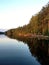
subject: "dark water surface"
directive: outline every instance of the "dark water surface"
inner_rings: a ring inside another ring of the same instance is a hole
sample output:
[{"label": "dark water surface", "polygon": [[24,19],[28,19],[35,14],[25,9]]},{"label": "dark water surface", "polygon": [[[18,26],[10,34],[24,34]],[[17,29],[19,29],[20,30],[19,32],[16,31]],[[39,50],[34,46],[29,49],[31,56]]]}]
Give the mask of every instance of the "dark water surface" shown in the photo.
[{"label": "dark water surface", "polygon": [[4,35],[0,35],[0,65],[40,65],[40,64],[36,59],[35,57],[31,55],[28,45],[20,41],[12,39],[9,38]]},{"label": "dark water surface", "polygon": [[[11,39],[4,35],[0,35],[0,65],[49,65],[49,61],[48,56],[49,58],[49,51],[48,53],[49,49],[48,45],[49,47],[48,42],[48,41],[43,42],[45,41],[35,41],[35,40],[31,42],[29,41],[24,42],[16,40],[17,39]],[[41,43],[42,43],[42,44],[41,45]]]}]

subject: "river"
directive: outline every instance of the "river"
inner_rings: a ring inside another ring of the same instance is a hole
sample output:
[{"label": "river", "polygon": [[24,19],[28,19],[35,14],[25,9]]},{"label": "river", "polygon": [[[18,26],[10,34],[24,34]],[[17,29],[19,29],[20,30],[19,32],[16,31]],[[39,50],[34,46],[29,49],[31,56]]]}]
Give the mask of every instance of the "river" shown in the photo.
[{"label": "river", "polygon": [[0,35],[0,65],[41,65],[37,59],[38,58],[31,54],[31,53],[29,49],[28,43],[27,45],[25,42],[19,41],[15,39],[11,39],[4,35]]}]

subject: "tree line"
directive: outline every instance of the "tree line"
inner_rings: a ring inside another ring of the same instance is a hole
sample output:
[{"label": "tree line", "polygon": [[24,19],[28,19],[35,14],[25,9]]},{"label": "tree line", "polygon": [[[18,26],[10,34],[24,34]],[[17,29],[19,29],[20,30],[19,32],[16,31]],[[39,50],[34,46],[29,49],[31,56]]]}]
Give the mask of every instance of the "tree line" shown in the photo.
[{"label": "tree line", "polygon": [[42,8],[42,10],[35,15],[31,17],[29,24],[22,26],[24,27],[20,27],[13,29],[11,29],[5,32],[8,33],[10,36],[10,34],[15,35],[20,34],[18,33],[25,34],[29,33],[34,34],[38,34],[45,35],[49,35],[49,2],[47,5]]}]

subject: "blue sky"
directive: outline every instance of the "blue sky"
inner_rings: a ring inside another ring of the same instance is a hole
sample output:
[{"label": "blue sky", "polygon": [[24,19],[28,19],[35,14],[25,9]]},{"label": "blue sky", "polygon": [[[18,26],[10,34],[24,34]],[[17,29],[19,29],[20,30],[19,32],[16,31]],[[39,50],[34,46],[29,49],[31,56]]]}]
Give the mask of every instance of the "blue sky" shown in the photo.
[{"label": "blue sky", "polygon": [[[26,24],[28,24],[30,19],[32,15],[34,15],[39,12],[42,8],[44,6],[49,2],[49,0],[0,0],[0,29],[7,29],[14,28],[25,25]],[[12,24],[11,25],[11,23],[12,23]]]}]

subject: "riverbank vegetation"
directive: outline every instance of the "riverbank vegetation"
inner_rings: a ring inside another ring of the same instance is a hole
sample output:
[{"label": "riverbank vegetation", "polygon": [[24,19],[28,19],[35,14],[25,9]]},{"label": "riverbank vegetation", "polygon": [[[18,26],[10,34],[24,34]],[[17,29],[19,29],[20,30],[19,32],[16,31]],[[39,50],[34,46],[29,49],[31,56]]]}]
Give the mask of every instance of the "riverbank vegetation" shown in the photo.
[{"label": "riverbank vegetation", "polygon": [[[40,35],[49,36],[49,2],[47,5],[43,7],[41,11],[35,15],[31,17],[29,24],[22,26],[24,27],[20,27],[13,29],[11,29],[5,32],[5,34],[7,34],[9,36],[15,37],[16,38],[18,36],[25,36],[29,37],[27,36]],[[11,22],[11,24],[12,24],[12,23]]]}]

